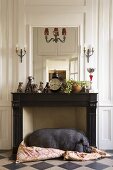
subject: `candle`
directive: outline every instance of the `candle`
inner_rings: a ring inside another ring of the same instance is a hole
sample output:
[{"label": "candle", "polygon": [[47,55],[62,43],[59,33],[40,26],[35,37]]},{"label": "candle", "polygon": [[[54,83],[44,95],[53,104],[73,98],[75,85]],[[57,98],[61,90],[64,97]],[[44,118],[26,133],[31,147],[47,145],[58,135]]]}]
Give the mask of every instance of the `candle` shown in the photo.
[{"label": "candle", "polygon": [[66,35],[66,28],[63,28],[62,31],[62,35]]},{"label": "candle", "polygon": [[58,28],[54,28],[53,34],[56,36],[59,36],[59,33]]},{"label": "candle", "polygon": [[47,28],[45,28],[44,35],[49,35],[49,29]]}]

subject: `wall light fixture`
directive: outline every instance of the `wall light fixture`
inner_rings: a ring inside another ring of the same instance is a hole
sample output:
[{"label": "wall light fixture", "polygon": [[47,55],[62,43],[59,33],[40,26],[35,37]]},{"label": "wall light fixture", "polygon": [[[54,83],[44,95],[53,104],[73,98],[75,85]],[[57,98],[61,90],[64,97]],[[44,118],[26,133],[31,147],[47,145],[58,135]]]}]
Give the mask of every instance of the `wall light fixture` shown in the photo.
[{"label": "wall light fixture", "polygon": [[22,63],[22,59],[25,54],[26,54],[26,50],[24,46],[24,49],[19,49],[17,46],[16,48],[16,53],[20,58],[21,63]]},{"label": "wall light fixture", "polygon": [[94,48],[89,47],[89,48],[84,47],[84,51],[83,49],[84,53],[84,54],[87,58],[87,62],[89,63],[89,59],[91,55],[92,56],[94,52]]},{"label": "wall light fixture", "polygon": [[66,28],[62,28],[62,33],[63,39],[59,38],[59,32],[58,28],[54,28],[53,32],[53,36],[55,36],[49,39],[48,38],[49,32],[49,28],[45,28],[45,29],[44,33],[46,42],[48,43],[52,41],[56,43],[59,41],[63,43],[65,42],[66,38]]}]

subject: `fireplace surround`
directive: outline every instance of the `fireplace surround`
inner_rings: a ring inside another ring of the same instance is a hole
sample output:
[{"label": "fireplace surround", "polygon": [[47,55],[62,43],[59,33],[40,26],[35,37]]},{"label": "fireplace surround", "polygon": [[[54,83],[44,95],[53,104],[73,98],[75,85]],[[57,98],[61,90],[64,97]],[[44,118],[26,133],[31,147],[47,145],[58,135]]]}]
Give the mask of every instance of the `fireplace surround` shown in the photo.
[{"label": "fireplace surround", "polygon": [[96,146],[96,115],[97,97],[97,93],[79,93],[65,94],[67,93],[59,94],[61,93],[53,94],[34,93],[12,93],[12,101],[13,119],[13,154],[16,154],[17,152],[18,147],[20,143],[23,139],[23,108],[26,107],[74,107],[86,107],[86,135],[88,138],[89,142],[91,146]]}]

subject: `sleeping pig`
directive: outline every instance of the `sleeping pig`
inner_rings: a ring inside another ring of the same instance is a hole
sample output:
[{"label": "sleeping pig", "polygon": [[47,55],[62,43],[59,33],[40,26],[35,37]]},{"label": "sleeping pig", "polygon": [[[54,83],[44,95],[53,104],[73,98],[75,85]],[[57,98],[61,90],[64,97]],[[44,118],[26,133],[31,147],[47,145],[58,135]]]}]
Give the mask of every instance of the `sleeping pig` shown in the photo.
[{"label": "sleeping pig", "polygon": [[59,128],[50,128],[46,129],[40,129],[35,131],[31,134],[29,136],[28,141],[28,145],[30,146],[34,146],[46,148],[53,148],[60,149],[65,151],[69,150],[70,151],[87,152],[91,152],[91,149],[90,149],[88,140],[84,134],[80,132],[75,129]]}]

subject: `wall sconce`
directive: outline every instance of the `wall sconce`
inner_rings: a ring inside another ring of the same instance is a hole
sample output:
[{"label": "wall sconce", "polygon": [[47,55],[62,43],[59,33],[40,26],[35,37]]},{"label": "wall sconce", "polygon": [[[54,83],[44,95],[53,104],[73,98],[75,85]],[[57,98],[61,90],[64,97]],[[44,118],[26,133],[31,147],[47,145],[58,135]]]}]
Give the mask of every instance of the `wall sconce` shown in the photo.
[{"label": "wall sconce", "polygon": [[45,29],[44,33],[47,44],[48,43],[52,41],[56,43],[59,41],[63,43],[65,42],[66,36],[66,28],[62,28],[62,33],[63,39],[59,38],[58,35],[59,37],[59,32],[58,28],[54,28],[53,33],[54,39],[53,37],[49,39],[48,40],[49,30],[50,29],[46,28]]},{"label": "wall sconce", "polygon": [[89,59],[91,55],[92,56],[94,52],[94,48],[90,48],[90,47],[86,49],[84,46],[84,54],[87,58],[87,62],[89,63]]},{"label": "wall sconce", "polygon": [[17,46],[16,48],[16,53],[20,58],[22,64],[22,59],[25,54],[26,54],[26,50],[24,46],[24,49],[19,49]]}]

